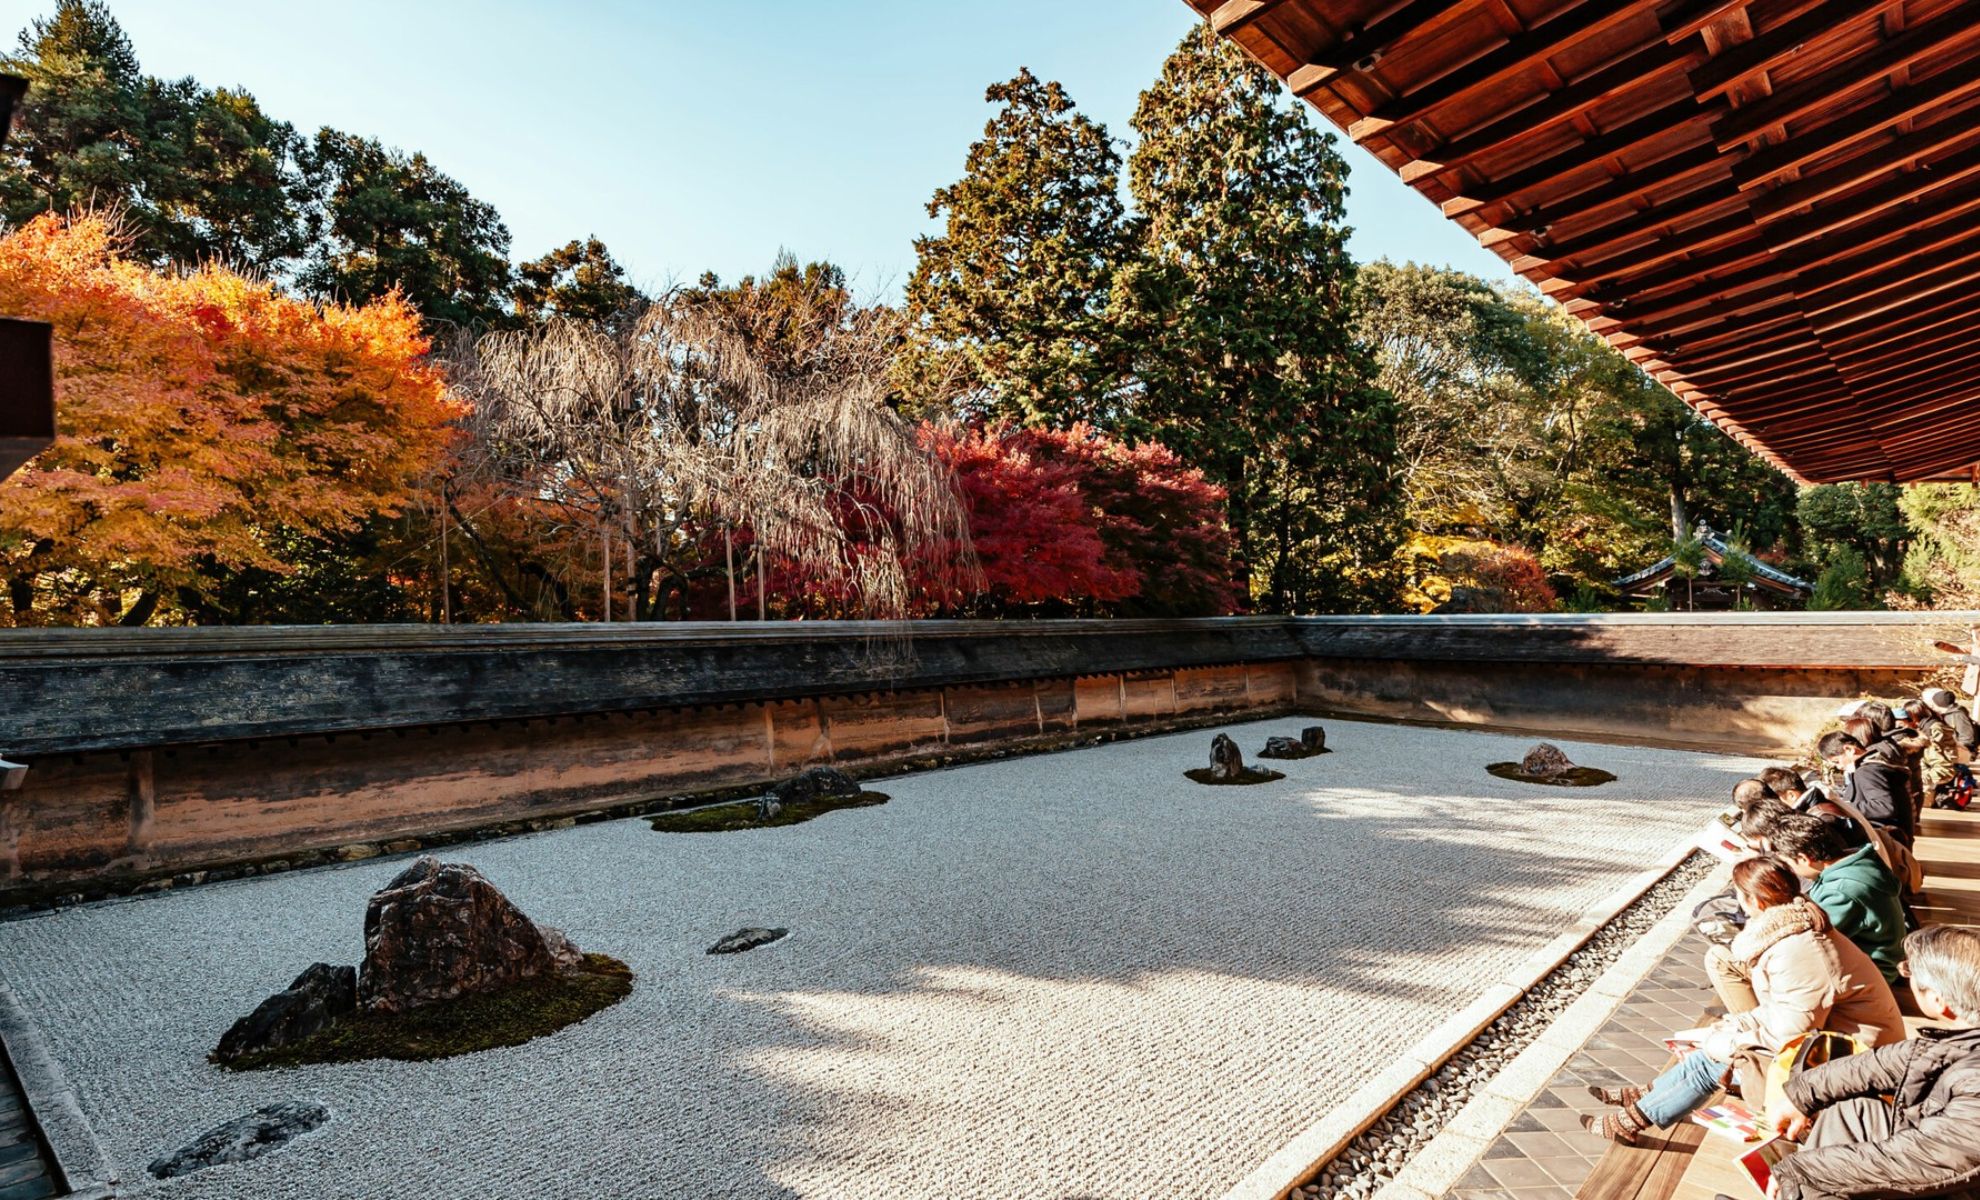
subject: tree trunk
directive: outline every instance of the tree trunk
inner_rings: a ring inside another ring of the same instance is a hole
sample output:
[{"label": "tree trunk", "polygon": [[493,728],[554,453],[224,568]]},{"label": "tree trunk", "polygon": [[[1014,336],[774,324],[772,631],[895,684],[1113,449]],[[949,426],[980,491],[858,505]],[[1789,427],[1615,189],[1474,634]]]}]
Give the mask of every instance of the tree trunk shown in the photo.
[{"label": "tree trunk", "polygon": [[737,621],[737,609],[732,529],[731,525],[725,521],[723,528],[725,559],[725,573],[727,582],[728,604],[728,619],[732,622]]},{"label": "tree trunk", "polygon": [[1671,524],[1674,538],[1681,540],[1689,535],[1690,527],[1685,494],[1681,482],[1673,477],[1668,488]]},{"label": "tree trunk", "polygon": [[611,539],[609,527],[601,528],[602,550],[601,558],[602,572],[602,618],[604,623],[612,623],[612,581],[611,558]]},{"label": "tree trunk", "polygon": [[[524,599],[505,577],[494,560],[493,555],[472,524],[459,511],[451,495],[443,495],[443,501],[455,524],[460,528],[492,581],[496,584],[519,613],[534,614],[536,607]],[[573,619],[566,599],[564,606],[566,619]],[[528,575],[531,564],[524,563],[519,569]]]}]

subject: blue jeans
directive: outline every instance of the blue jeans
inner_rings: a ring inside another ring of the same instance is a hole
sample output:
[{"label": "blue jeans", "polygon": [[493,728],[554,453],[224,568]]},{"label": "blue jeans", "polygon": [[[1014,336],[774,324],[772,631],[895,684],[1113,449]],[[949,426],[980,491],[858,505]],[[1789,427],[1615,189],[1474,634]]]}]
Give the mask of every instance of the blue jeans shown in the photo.
[{"label": "blue jeans", "polygon": [[1728,1065],[1701,1051],[1692,1051],[1656,1079],[1651,1089],[1637,1104],[1638,1111],[1652,1125],[1667,1128],[1674,1125],[1702,1106],[1718,1091]]}]

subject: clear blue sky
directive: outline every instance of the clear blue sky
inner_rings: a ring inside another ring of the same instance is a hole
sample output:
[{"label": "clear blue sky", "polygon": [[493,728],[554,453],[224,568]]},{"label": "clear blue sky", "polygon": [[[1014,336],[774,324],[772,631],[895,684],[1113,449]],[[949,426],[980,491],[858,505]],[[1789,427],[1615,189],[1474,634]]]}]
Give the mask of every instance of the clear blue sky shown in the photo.
[{"label": "clear blue sky", "polygon": [[[274,115],[308,132],[327,124],[425,154],[505,217],[521,260],[578,236],[600,235],[638,283],[660,286],[714,269],[728,279],[765,266],[780,248],[840,263],[869,295],[897,290],[913,267],[912,238],[931,227],[924,208],[933,189],[954,179],[989,113],[983,87],[1024,67],[1063,82],[1081,107],[1123,139],[1138,95],[1194,18],[1183,0],[754,0],[343,0],[335,5],[262,0],[108,0],[149,73],[246,88]],[[1354,254],[1454,265],[1496,279],[1511,278],[1504,265],[1343,137],[1350,166]],[[14,28],[53,8],[52,0],[14,0],[0,7]]]}]

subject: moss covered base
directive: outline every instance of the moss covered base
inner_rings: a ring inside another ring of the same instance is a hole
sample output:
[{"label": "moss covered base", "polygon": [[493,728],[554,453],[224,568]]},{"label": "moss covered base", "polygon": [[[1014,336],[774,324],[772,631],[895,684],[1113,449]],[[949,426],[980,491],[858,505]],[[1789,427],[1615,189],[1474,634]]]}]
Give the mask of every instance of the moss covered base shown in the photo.
[{"label": "moss covered base", "polygon": [[863,791],[854,796],[824,797],[784,804],[777,814],[766,819],[759,819],[755,800],[662,814],[651,818],[652,829],[662,832],[713,832],[794,825],[839,809],[874,806],[885,803],[889,798],[885,793]]},{"label": "moss covered base", "polygon": [[1527,773],[1518,762],[1490,763],[1486,769],[1493,776],[1516,781],[1551,786],[1574,787],[1588,787],[1614,781],[1617,777],[1612,773],[1595,768],[1573,767],[1561,772],[1549,775],[1538,775]]},{"label": "moss covered base", "polygon": [[1261,759],[1268,759],[1276,761],[1302,760],[1332,753],[1331,749],[1325,747],[1315,748],[1303,748],[1297,751],[1280,753],[1268,753],[1262,750],[1255,756]]},{"label": "moss covered base", "polygon": [[1214,786],[1241,786],[1276,781],[1286,778],[1283,773],[1267,769],[1247,767],[1235,778],[1227,779],[1215,777],[1210,768],[1196,768],[1185,771],[1186,777],[1197,783]]},{"label": "moss covered base", "polygon": [[306,1039],[220,1065],[235,1071],[384,1058],[413,1061],[431,1060],[524,1043],[583,1020],[623,999],[632,990],[633,974],[624,962],[601,954],[586,954],[577,969],[540,976],[497,992],[396,1014],[357,1012]]}]

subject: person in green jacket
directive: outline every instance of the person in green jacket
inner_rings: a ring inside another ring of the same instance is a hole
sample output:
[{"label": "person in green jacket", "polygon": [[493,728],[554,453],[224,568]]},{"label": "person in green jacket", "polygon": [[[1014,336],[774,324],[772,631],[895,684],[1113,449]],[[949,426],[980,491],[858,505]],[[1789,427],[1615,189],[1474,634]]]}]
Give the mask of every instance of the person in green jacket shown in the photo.
[{"label": "person in green jacket", "polygon": [[1906,927],[1898,880],[1879,858],[1871,845],[1852,847],[1834,821],[1798,816],[1780,820],[1769,834],[1769,846],[1805,883],[1806,895],[1825,911],[1834,926],[1866,952],[1895,990],[1900,989]]}]

